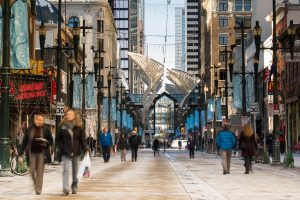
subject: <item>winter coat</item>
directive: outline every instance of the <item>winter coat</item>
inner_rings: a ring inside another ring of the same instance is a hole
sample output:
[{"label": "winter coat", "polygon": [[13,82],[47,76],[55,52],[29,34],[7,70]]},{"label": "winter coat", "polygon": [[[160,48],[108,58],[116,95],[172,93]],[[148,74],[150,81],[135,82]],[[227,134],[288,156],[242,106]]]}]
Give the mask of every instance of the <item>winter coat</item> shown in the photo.
[{"label": "winter coat", "polygon": [[155,151],[159,150],[159,143],[158,139],[156,139],[153,141],[153,145],[152,149]]},{"label": "winter coat", "polygon": [[119,149],[123,150],[127,148],[127,138],[125,137],[121,138],[123,137],[120,137],[118,144]]},{"label": "winter coat", "polygon": [[74,127],[72,130],[73,134],[73,136],[71,135],[67,129],[63,126],[61,126],[58,131],[58,134],[56,135],[56,139],[55,141],[56,147],[58,150],[58,155],[61,160],[61,156],[68,156],[66,157],[78,156],[82,154],[87,151],[88,151],[88,148],[86,144],[86,136],[82,128],[78,127]]},{"label": "winter coat", "polygon": [[243,131],[240,138],[239,146],[242,151],[242,156],[245,157],[253,157],[255,155],[257,148],[257,142],[256,144],[254,133],[252,136],[248,137],[246,137],[243,133]]},{"label": "winter coat", "polygon": [[99,140],[101,145],[107,147],[111,147],[113,145],[112,136],[110,132],[105,133],[107,134],[103,133],[101,133],[100,136]]},{"label": "winter coat", "polygon": [[[32,131],[35,127],[35,125],[33,125],[26,129],[21,146],[21,148],[19,154],[20,155],[21,155],[26,151],[27,156],[29,156],[32,142],[33,136],[31,136]],[[53,145],[53,140],[52,135],[49,129],[45,127],[42,127],[43,134],[43,138],[47,140],[46,146],[43,147],[44,150],[50,146],[51,145]]]},{"label": "winter coat", "polygon": [[236,139],[234,133],[228,130],[221,130],[217,135],[216,141],[217,147],[221,150],[231,150],[235,148],[236,143]]},{"label": "winter coat", "polygon": [[190,150],[195,149],[195,142],[192,138],[192,140],[189,139],[187,142],[187,148]]},{"label": "winter coat", "polygon": [[140,137],[137,135],[132,135],[131,137],[130,135],[129,142],[131,148],[138,148],[141,141]]}]

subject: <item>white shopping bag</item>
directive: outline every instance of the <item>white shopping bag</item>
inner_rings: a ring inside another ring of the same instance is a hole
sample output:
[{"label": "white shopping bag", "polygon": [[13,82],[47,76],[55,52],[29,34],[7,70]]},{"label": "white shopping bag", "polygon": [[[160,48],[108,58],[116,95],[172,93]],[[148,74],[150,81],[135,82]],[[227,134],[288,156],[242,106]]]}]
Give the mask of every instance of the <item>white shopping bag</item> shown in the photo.
[{"label": "white shopping bag", "polygon": [[91,167],[91,161],[89,153],[86,153],[83,160],[82,161],[79,167],[78,173],[77,176],[79,178],[85,177],[83,178],[88,178],[90,177]]}]

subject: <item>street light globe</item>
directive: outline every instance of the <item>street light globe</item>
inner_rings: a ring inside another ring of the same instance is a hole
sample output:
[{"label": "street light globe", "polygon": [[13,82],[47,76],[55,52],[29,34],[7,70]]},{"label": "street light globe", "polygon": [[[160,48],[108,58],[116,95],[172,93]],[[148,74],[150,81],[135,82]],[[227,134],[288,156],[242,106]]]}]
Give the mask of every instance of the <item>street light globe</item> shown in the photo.
[{"label": "street light globe", "polygon": [[294,36],[296,35],[296,28],[293,23],[293,20],[290,20],[290,24],[288,28],[288,35],[293,37]]},{"label": "street light globe", "polygon": [[112,77],[113,78],[110,72],[109,71],[107,78],[108,81],[112,81]]},{"label": "street light globe", "polygon": [[256,24],[253,30],[253,35],[256,36],[261,36],[262,30],[262,29],[259,24],[259,21],[256,21]]}]

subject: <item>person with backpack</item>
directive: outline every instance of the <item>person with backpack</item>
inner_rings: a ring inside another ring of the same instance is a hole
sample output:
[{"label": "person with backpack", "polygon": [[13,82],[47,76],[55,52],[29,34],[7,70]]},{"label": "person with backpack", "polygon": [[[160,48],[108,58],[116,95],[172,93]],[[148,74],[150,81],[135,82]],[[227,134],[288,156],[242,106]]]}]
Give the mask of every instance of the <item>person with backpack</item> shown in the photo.
[{"label": "person with backpack", "polygon": [[228,122],[224,122],[223,124],[223,128],[222,130],[218,132],[216,140],[217,147],[220,151],[220,152],[222,159],[223,174],[225,175],[230,173],[230,166],[232,151],[235,148],[236,144],[236,140],[235,136],[233,132],[229,130],[229,124]]},{"label": "person with backpack", "polygon": [[134,131],[136,130],[132,131],[132,134],[129,139],[129,143],[131,148],[132,154],[132,162],[136,162],[137,160],[137,154],[139,146],[139,145],[141,141],[140,137],[138,136],[136,131]]}]

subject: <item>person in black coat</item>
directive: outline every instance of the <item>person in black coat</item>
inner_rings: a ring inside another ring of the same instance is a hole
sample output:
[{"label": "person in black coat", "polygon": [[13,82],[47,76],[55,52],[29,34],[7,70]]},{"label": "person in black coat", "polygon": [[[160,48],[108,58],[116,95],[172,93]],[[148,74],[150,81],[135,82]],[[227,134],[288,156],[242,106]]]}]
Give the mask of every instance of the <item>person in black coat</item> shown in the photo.
[{"label": "person in black coat", "polygon": [[187,142],[187,147],[189,150],[190,159],[193,158],[194,158],[195,143],[195,141],[191,133]]},{"label": "person in black coat", "polygon": [[141,142],[141,140],[139,136],[138,136],[136,131],[132,131],[132,134],[129,139],[129,143],[131,148],[132,154],[132,162],[137,161],[137,154],[139,146],[139,145]]},{"label": "person in black coat", "polygon": [[254,132],[251,127],[250,124],[246,124],[243,131],[241,132],[240,143],[239,141],[240,148],[242,152],[242,156],[244,157],[245,165],[244,163],[245,169],[245,174],[249,174],[249,171],[252,171],[252,165],[251,161],[252,157],[256,154],[257,146],[257,144],[255,138]]},{"label": "person in black coat", "polygon": [[156,137],[153,142],[153,147],[152,148],[154,152],[154,158],[156,154],[157,153],[159,157],[159,141]]},{"label": "person in black coat", "polygon": [[127,138],[125,134],[126,133],[122,133],[119,139],[118,146],[121,151],[121,161],[126,161],[126,157],[127,143]]},{"label": "person in black coat", "polygon": [[82,123],[80,115],[71,109],[66,112],[65,116],[62,121],[58,132],[56,138],[56,147],[59,153],[58,154],[59,158],[63,163],[63,191],[65,195],[69,195],[69,166],[72,162],[72,179],[73,181],[71,186],[73,195],[77,193],[78,183],[77,172],[78,174],[78,168],[79,156],[84,153],[88,153],[88,148],[86,144],[86,136],[84,131],[82,128]]},{"label": "person in black coat", "polygon": [[23,162],[23,154],[25,150],[28,159],[29,157],[28,161],[30,165],[30,171],[32,179],[34,183],[35,191],[37,195],[40,195],[42,191],[43,180],[44,166],[45,160],[44,153],[46,153],[49,146],[53,145],[53,139],[50,130],[45,127],[44,122],[45,120],[43,114],[36,114],[34,117],[34,124],[27,129],[24,136],[20,150],[19,154],[20,156],[18,161]]}]

